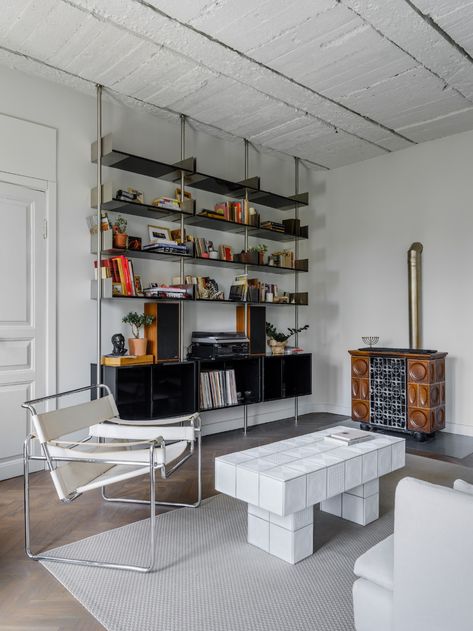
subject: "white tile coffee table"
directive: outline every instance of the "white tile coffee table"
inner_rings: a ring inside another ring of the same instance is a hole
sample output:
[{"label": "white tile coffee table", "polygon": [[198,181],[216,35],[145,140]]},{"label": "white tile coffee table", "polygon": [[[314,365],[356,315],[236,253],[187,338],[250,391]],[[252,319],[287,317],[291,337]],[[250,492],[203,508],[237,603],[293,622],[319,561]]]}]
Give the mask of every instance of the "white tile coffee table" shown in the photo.
[{"label": "white tile coffee table", "polygon": [[379,477],[405,466],[405,439],[383,435],[350,447],[342,446],[327,435],[347,428],[337,427],[218,457],[215,461],[215,488],[219,491],[248,503],[248,542],[290,563],[296,563],[313,553],[313,506],[320,502],[322,510],[365,526],[379,517]]}]

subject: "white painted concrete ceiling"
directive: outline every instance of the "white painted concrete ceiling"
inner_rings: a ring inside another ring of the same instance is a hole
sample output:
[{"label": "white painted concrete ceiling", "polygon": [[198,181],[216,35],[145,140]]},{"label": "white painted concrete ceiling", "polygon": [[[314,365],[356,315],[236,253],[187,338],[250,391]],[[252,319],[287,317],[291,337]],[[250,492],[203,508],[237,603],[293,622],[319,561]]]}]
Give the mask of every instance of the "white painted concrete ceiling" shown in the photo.
[{"label": "white painted concrete ceiling", "polygon": [[298,156],[322,168],[333,168],[393,151],[418,143],[473,128],[473,1],[460,0],[2,0],[0,16],[0,63],[90,91],[97,81],[127,102],[167,116],[182,112],[214,133],[245,137],[258,146]]}]

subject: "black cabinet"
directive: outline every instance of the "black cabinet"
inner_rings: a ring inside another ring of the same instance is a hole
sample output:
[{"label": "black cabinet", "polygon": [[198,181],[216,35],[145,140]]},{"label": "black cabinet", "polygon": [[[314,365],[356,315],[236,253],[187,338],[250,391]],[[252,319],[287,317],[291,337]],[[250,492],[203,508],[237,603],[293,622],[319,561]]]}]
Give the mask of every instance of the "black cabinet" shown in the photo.
[{"label": "black cabinet", "polygon": [[[190,414],[202,408],[199,398],[201,375],[206,372],[234,370],[236,390],[239,395],[237,406],[246,405],[307,395],[312,393],[312,356],[309,352],[296,355],[281,355],[253,356],[215,360],[201,360],[118,367],[104,366],[102,370],[102,382],[110,387],[116,401],[120,416],[125,419],[133,420],[170,417]],[[94,363],[91,367],[91,383],[95,383],[96,367]],[[230,405],[219,405],[205,410],[220,409]]]},{"label": "black cabinet", "polygon": [[309,353],[303,353],[296,355],[274,355],[262,357],[263,365],[262,369],[263,375],[263,401],[268,401],[307,395],[312,394],[312,355]]}]

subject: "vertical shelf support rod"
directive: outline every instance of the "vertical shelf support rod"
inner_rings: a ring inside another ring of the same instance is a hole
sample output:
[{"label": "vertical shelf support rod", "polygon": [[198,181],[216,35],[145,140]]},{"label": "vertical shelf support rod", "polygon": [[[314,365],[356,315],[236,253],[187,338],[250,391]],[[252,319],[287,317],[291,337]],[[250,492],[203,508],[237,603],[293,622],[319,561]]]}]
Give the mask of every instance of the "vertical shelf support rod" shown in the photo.
[{"label": "vertical shelf support rod", "polygon": [[[179,304],[179,351],[180,361],[185,361],[184,329],[184,303],[182,300]],[[181,160],[185,160],[185,143],[186,121],[186,116],[181,113],[180,118],[181,148],[180,154]],[[183,170],[181,170],[181,211],[184,209],[184,203],[185,197],[184,193],[185,179],[185,175]],[[185,229],[184,222],[184,216],[181,212],[180,218],[180,230],[181,242],[185,245],[185,240],[184,233]],[[184,259],[181,255],[180,260],[180,283],[184,285],[185,276]]]},{"label": "vertical shelf support rod", "polygon": [[[299,194],[299,171],[300,161],[298,157],[294,157],[295,188],[295,194]],[[299,313],[297,301],[297,295],[294,310],[294,327],[296,330],[299,326]],[[295,425],[298,426],[299,409],[297,395],[294,399],[294,415]],[[296,268],[295,274],[294,287],[295,294],[297,294],[299,290],[299,274]],[[297,261],[299,257],[299,241],[296,237],[295,246],[295,260]],[[296,201],[295,208],[295,217],[296,223],[299,218],[299,206]],[[295,346],[298,347],[298,332],[295,335]]]},{"label": "vertical shelf support rod", "polygon": [[102,85],[96,83],[96,110],[97,120],[96,124],[97,128],[97,356],[96,383],[100,385],[102,378],[102,369],[101,365],[102,357],[102,292],[101,254],[102,250],[101,210],[102,198],[102,89]]},{"label": "vertical shelf support rod", "polygon": [[[245,137],[244,142],[244,179],[248,179],[249,163],[249,141]],[[244,435],[247,435],[248,419],[248,407],[245,403],[243,407],[244,421]],[[248,304],[244,304],[244,327],[245,333],[248,337]],[[244,244],[244,251],[248,252],[248,229],[247,222],[245,221]],[[246,207],[248,204],[248,191],[246,188],[245,193],[245,199]],[[248,275],[248,266],[245,262],[244,269],[244,273]],[[248,300],[248,294],[246,298]]]}]

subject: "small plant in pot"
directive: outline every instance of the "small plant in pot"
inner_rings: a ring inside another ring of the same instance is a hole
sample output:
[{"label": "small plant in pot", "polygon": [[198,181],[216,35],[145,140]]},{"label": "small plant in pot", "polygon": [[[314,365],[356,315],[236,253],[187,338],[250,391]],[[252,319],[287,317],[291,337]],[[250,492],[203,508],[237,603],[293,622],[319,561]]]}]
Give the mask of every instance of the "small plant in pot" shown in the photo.
[{"label": "small plant in pot", "polygon": [[140,338],[140,331],[142,327],[151,325],[154,320],[154,316],[142,313],[130,312],[122,318],[122,322],[130,325],[133,337],[128,340],[130,352],[130,355],[141,356],[146,355],[147,345],[147,338]]},{"label": "small plant in pot", "polygon": [[268,345],[270,346],[272,354],[284,354],[285,348],[290,337],[297,333],[308,329],[310,325],[308,325],[295,329],[287,327],[289,332],[288,334],[278,331],[275,326],[268,322],[266,322],[266,333],[268,340]]},{"label": "small plant in pot", "polygon": [[128,235],[126,234],[127,226],[127,221],[123,216],[118,216],[113,225],[113,247],[119,249],[126,249]]},{"label": "small plant in pot", "polygon": [[264,263],[264,256],[268,249],[266,244],[259,244],[249,249],[252,257],[252,261],[251,262],[256,264],[263,265]]}]

